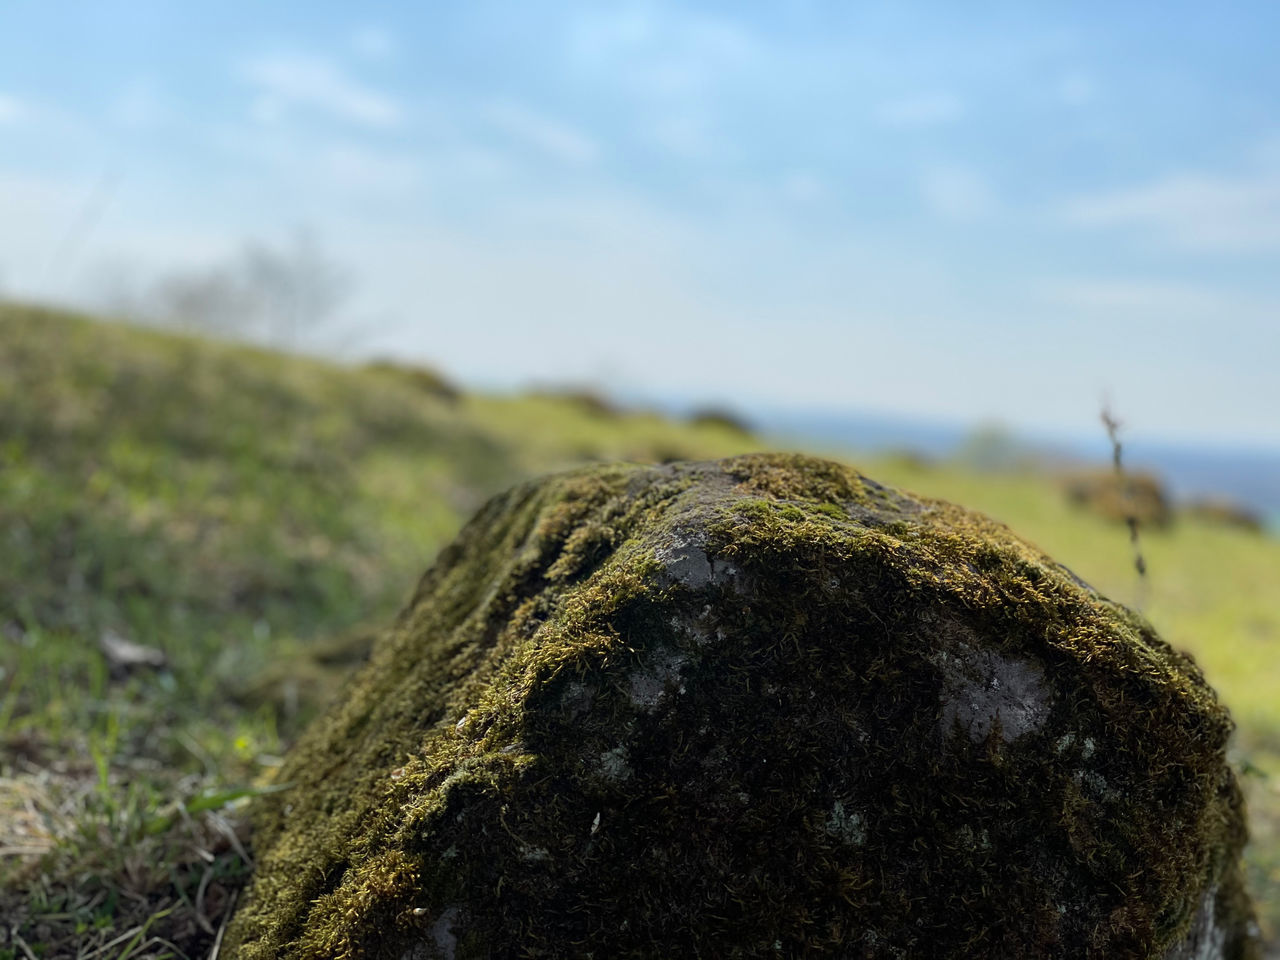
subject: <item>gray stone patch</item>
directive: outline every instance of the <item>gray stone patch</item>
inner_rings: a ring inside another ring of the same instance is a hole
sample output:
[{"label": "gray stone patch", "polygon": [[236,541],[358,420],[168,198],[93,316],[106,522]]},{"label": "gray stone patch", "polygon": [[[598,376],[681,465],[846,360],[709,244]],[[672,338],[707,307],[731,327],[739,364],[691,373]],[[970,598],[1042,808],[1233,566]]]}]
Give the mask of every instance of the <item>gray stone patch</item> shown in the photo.
[{"label": "gray stone patch", "polygon": [[1093,737],[1078,738],[1075,733],[1068,732],[1058,737],[1054,744],[1054,750],[1059,756],[1063,755],[1078,744],[1081,759],[1086,761],[1092,758],[1097,750],[1097,743]]},{"label": "gray stone patch", "polygon": [[454,932],[454,926],[460,914],[460,908],[455,905],[445,909],[437,919],[430,930],[430,934],[443,960],[455,960],[457,943],[458,938]]},{"label": "gray stone patch", "polygon": [[657,558],[664,566],[664,572],[674,581],[692,589],[699,589],[706,586],[712,581],[713,569],[711,561],[702,549],[692,544],[674,546],[666,551],[658,551]]},{"label": "gray stone patch", "polygon": [[589,711],[595,701],[596,687],[575,679],[565,684],[564,692],[561,697],[561,703],[571,718],[575,719]]},{"label": "gray stone patch", "polygon": [[1082,770],[1077,770],[1072,773],[1072,778],[1075,784],[1092,799],[1113,802],[1120,799],[1120,793],[1110,785],[1104,777],[1094,771]]},{"label": "gray stone patch", "polygon": [[989,832],[986,828],[982,828],[978,833],[968,824],[963,824],[957,829],[956,839],[963,848],[971,852],[989,852],[993,847]]},{"label": "gray stone patch", "polygon": [[[668,621],[674,635],[678,638],[689,641],[697,648],[703,649],[714,643],[723,642],[725,638],[724,630],[717,628],[713,632],[703,627],[699,620],[680,613]],[[710,609],[709,605],[701,612],[700,617],[706,617]]]},{"label": "gray stone patch", "polygon": [[826,819],[825,826],[827,834],[852,846],[862,846],[866,840],[866,829],[863,815],[855,811],[847,809],[841,800],[836,800]]},{"label": "gray stone patch", "polygon": [[519,853],[521,860],[527,863],[537,863],[550,861],[550,853],[546,848],[529,844],[522,841],[519,845]]},{"label": "gray stone patch", "polygon": [[692,541],[674,543],[658,549],[655,554],[658,561],[663,567],[663,576],[671,582],[677,583],[691,590],[701,590],[710,585],[736,586],[740,575],[739,569],[727,561],[709,557],[701,545]]},{"label": "gray stone patch", "polygon": [[1226,960],[1227,931],[1217,922],[1216,903],[1217,889],[1216,885],[1206,889],[1190,929],[1184,938],[1166,951],[1162,960]]},{"label": "gray stone patch", "polygon": [[401,953],[399,960],[456,960],[458,938],[454,931],[461,912],[459,906],[453,905],[443,909],[427,933],[429,941],[416,943]]},{"label": "gray stone patch", "polygon": [[628,691],[633,706],[646,711],[653,711],[666,695],[669,685],[682,691],[679,672],[688,659],[677,651],[660,649],[651,652],[643,665],[631,673],[628,679]]},{"label": "gray stone patch", "polygon": [[605,779],[616,781],[621,781],[629,779],[633,772],[629,762],[629,755],[625,746],[619,746],[599,754],[594,766],[598,774]]},{"label": "gray stone patch", "polygon": [[1004,741],[1014,741],[1041,728],[1048,717],[1051,697],[1042,668],[1035,662],[993,650],[979,649],[963,643],[948,650],[939,650],[932,659],[941,672],[943,680],[939,724],[944,737],[958,724],[975,744],[985,741],[998,724]]}]

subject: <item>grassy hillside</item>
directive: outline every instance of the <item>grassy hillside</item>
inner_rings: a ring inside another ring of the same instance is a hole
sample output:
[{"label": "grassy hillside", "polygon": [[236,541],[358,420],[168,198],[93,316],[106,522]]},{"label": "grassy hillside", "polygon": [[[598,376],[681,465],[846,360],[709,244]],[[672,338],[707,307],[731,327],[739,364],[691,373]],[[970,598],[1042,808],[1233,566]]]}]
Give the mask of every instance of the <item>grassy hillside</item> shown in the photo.
[{"label": "grassy hillside", "polygon": [[[760,442],[714,419],[695,425],[617,412],[590,396],[489,397],[452,394],[428,374],[392,367],[357,369],[27,308],[0,306],[0,917],[12,918],[13,934],[0,928],[0,960],[13,956],[207,956],[252,854],[239,812],[249,795],[268,786],[291,736],[362,656],[375,625],[388,620],[438,548],[486,496],[522,478],[589,459],[711,458],[761,447]],[[1108,594],[1141,605],[1171,641],[1194,652],[1241,722],[1239,749],[1254,810],[1253,878],[1274,923],[1280,920],[1280,707],[1273,665],[1280,649],[1280,542],[1186,520],[1144,541],[1152,573],[1145,598],[1138,596],[1124,530],[1071,509],[1053,483],[1038,475],[975,475],[953,468],[881,459],[858,464],[874,477],[986,510],[1038,543]]]}]

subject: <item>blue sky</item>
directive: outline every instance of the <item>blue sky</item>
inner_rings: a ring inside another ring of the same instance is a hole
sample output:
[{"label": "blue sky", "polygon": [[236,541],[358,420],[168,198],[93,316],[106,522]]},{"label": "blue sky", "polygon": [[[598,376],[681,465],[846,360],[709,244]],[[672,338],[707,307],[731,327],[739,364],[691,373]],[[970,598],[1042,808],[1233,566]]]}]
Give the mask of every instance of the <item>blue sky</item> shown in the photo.
[{"label": "blue sky", "polygon": [[205,4],[4,0],[0,5],[0,289],[12,295],[95,303],[111,285],[222,262],[248,241],[277,242],[305,226],[355,280],[344,318],[344,351],[419,356],[472,383],[501,386],[553,380],[591,382],[626,393],[1006,423],[1041,432],[1092,434],[1106,394],[1136,435],[1280,449],[1280,61],[1280,8],[1271,3],[729,3]]}]

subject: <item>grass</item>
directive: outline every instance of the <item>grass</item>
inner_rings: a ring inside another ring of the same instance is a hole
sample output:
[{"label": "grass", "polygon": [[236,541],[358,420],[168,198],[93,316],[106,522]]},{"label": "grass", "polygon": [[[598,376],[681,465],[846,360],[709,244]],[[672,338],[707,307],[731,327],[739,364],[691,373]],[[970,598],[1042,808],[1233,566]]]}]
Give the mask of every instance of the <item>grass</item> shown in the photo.
[{"label": "grass", "polygon": [[[454,394],[433,377],[394,367],[358,369],[26,307],[0,305],[0,919],[0,959],[208,957],[253,856],[242,809],[271,779],[291,739],[367,649],[379,623],[388,622],[434,554],[486,496],[524,477],[589,460],[712,458],[760,448],[762,442],[715,418],[685,424],[616,409],[574,393],[509,397]],[[975,507],[1002,519],[1116,599],[1140,604],[1169,640],[1194,652],[1240,722],[1237,756],[1250,797],[1255,841],[1248,854],[1255,893],[1273,933],[1280,930],[1280,706],[1272,669],[1280,644],[1280,541],[1183,519],[1166,532],[1144,532],[1143,545],[1151,572],[1149,596],[1139,597],[1125,529],[1072,509],[1051,480],[1034,473],[979,474],[956,467],[880,457],[859,462],[875,478]],[[104,653],[108,633],[163,656],[163,666],[129,668]]]},{"label": "grass", "polygon": [[[248,794],[268,783],[289,740],[369,647],[373,625],[390,619],[436,551],[487,496],[529,475],[592,459],[710,457],[738,452],[751,442],[723,426],[690,427],[584,405],[575,395],[516,398],[452,396],[397,368],[351,369],[239,346],[206,342],[32,308],[1,306],[0,316],[0,900],[0,958],[205,956],[250,859],[238,814]],[[126,669],[104,656],[103,637],[109,634],[159,653],[163,668]]]}]

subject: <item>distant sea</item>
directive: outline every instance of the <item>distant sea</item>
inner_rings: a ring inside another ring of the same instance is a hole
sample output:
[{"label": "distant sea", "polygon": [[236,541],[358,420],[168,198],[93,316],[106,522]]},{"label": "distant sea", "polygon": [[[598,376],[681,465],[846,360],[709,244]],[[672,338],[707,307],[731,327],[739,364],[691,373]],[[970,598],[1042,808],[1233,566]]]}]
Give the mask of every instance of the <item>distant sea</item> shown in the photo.
[{"label": "distant sea", "polygon": [[[1211,496],[1226,497],[1261,514],[1272,530],[1280,533],[1280,451],[1201,447],[1143,440],[1141,436],[1122,435],[1125,463],[1128,468],[1149,470],[1159,475],[1177,500]],[[758,432],[813,447],[870,453],[911,452],[940,460],[962,455],[974,445],[979,428],[880,415],[756,410],[746,414]],[[1100,423],[1096,440],[1067,439],[1016,433],[1001,434],[1003,442],[1023,456],[1051,463],[1109,464],[1112,450]]]}]

